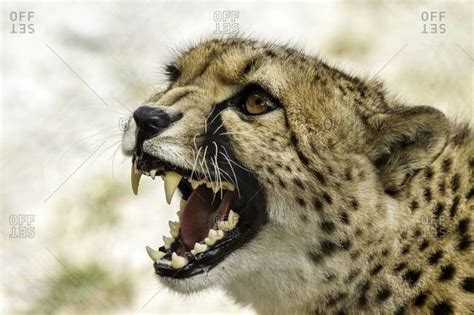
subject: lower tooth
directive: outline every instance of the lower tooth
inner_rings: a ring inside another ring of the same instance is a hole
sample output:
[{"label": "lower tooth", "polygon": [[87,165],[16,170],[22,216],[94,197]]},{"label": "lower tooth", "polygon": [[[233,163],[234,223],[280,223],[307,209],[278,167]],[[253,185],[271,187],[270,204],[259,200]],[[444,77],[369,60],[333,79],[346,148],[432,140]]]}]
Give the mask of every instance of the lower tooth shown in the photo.
[{"label": "lower tooth", "polygon": [[224,237],[224,233],[222,230],[218,230],[210,229],[209,232],[208,237],[205,238],[204,241],[207,245],[211,246],[215,244],[216,242]]},{"label": "lower tooth", "polygon": [[171,267],[175,269],[178,269],[184,267],[187,263],[187,259],[178,255],[174,252],[172,254]]},{"label": "lower tooth", "polygon": [[206,244],[195,243],[194,249],[191,250],[191,252],[194,256],[195,255],[199,253],[201,253],[207,250],[207,248],[208,248]]},{"label": "lower tooth", "polygon": [[165,253],[160,251],[155,250],[148,246],[146,246],[146,250],[150,258],[155,262],[159,260],[167,254]]}]

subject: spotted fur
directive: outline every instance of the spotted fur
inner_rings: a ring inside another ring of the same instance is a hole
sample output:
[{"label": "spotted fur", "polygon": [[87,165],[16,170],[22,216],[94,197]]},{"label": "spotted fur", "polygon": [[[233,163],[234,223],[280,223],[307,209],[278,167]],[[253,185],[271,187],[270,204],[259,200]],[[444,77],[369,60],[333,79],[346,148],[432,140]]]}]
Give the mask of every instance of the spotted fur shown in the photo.
[{"label": "spotted fur", "polygon": [[184,52],[170,64],[171,81],[168,90],[151,97],[148,103],[184,113],[183,118],[157,139],[148,140],[145,145],[149,152],[185,167],[192,167],[192,139],[206,128],[205,122],[214,105],[231,96],[251,82],[262,85],[280,101],[283,108],[252,119],[245,119],[232,109],[223,110],[220,117],[239,162],[246,168],[256,173],[266,196],[268,221],[252,241],[236,251],[208,273],[188,279],[160,279],[169,287],[180,292],[189,293],[215,285],[222,287],[238,304],[251,306],[263,314],[350,314],[371,313],[394,314],[468,314],[474,311],[474,246],[473,242],[474,184],[474,142],[470,129],[450,121],[440,112],[428,106],[407,106],[388,96],[379,82],[351,76],[291,47],[240,38],[206,40]]}]

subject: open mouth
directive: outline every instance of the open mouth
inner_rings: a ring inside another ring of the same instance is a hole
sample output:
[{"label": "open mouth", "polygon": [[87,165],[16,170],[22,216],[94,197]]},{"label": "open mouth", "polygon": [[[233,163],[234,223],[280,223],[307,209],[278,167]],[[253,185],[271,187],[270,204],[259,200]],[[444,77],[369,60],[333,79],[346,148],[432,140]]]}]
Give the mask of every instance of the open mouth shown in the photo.
[{"label": "open mouth", "polygon": [[251,239],[266,220],[263,193],[257,180],[250,172],[235,177],[235,181],[240,180],[240,184],[228,182],[211,173],[203,174],[191,171],[157,159],[143,152],[140,156],[133,156],[131,179],[133,192],[137,195],[140,178],[142,174],[152,177],[161,176],[164,181],[166,201],[170,204],[176,190],[181,193],[180,209],[178,213],[179,221],[175,222],[169,220],[170,236],[163,236],[164,245],[155,250],[150,247],[146,247],[147,253],[154,262],[154,268],[156,273],[161,276],[176,278],[187,278],[210,270],[231,253]]}]

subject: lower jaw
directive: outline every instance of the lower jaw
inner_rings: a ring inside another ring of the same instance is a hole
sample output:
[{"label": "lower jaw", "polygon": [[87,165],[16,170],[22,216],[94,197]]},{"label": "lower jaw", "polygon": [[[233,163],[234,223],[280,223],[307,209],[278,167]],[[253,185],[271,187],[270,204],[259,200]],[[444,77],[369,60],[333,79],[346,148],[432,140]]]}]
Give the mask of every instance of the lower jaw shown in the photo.
[{"label": "lower jaw", "polygon": [[189,258],[188,264],[184,267],[180,269],[174,269],[166,265],[161,264],[155,261],[154,266],[155,272],[159,277],[178,279],[187,279],[199,274],[206,273],[212,270],[213,268],[218,267],[221,262],[240,247],[252,239],[257,233],[258,229],[249,229],[235,238],[222,239],[218,246],[214,247],[203,253],[198,254]]}]

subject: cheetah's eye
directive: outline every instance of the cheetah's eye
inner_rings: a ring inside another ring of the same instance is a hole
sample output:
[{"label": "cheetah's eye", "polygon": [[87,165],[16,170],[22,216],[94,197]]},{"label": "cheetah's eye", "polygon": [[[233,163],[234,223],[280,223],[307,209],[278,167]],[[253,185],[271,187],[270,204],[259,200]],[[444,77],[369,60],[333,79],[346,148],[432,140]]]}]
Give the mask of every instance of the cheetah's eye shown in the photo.
[{"label": "cheetah's eye", "polygon": [[250,91],[245,97],[242,105],[242,109],[246,114],[251,115],[259,115],[264,114],[278,107],[278,102],[270,95],[262,89],[253,87]]},{"label": "cheetah's eye", "polygon": [[251,114],[258,115],[256,114],[261,114],[267,111],[268,109],[270,100],[268,96],[261,92],[254,92],[247,96],[245,103],[245,109]]}]

